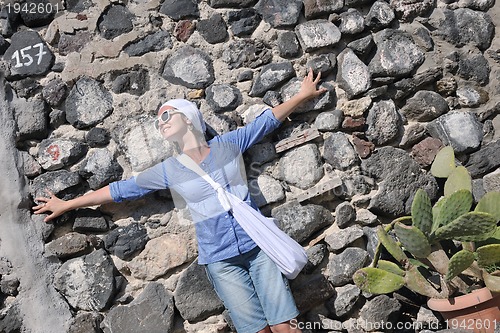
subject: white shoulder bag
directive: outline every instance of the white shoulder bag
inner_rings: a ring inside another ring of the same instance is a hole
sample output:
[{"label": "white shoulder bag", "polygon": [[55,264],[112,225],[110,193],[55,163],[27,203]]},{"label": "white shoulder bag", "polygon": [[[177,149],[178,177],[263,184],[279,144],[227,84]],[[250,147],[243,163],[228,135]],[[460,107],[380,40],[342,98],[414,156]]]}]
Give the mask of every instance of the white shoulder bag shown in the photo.
[{"label": "white shoulder bag", "polygon": [[199,175],[209,183],[217,193],[218,198],[221,204],[226,211],[231,211],[233,216],[243,229],[252,239],[276,264],[282,273],[289,279],[293,279],[297,276],[308,261],[306,253],[303,247],[275,225],[274,220],[266,217],[242,200],[224,189],[221,185],[217,183],[188,156],[185,153],[177,157],[178,161],[186,167]]}]

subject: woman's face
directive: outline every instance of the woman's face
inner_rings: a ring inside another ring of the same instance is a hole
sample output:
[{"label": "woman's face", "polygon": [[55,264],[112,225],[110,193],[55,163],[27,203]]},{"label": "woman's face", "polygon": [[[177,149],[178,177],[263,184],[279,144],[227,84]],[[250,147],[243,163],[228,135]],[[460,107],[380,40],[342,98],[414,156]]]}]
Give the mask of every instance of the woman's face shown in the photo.
[{"label": "woman's face", "polygon": [[[165,122],[160,120],[158,128],[161,134],[166,140],[173,141],[180,141],[187,130],[188,125],[185,117],[179,112],[171,111],[169,120]],[[163,106],[158,112],[158,118],[160,118],[163,113],[168,110],[176,110],[170,106]]]}]

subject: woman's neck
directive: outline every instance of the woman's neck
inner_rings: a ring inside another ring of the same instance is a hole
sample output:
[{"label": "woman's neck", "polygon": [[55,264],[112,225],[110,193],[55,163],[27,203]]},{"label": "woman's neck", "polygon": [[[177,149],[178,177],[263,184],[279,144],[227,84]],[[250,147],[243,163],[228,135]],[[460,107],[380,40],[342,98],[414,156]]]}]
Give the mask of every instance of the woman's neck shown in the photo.
[{"label": "woman's neck", "polygon": [[202,161],[209,153],[210,149],[206,141],[197,138],[193,137],[178,143],[182,152],[190,157],[197,162]]}]

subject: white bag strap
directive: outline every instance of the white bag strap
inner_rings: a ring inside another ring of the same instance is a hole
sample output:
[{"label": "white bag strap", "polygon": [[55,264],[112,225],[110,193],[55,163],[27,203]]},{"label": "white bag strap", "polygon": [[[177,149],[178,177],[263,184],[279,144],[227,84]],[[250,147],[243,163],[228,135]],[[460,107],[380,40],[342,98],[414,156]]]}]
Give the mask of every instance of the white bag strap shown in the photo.
[{"label": "white bag strap", "polygon": [[198,174],[200,176],[212,186],[217,193],[217,196],[222,206],[226,211],[230,211],[232,207],[226,195],[226,191],[221,185],[216,182],[197,164],[196,164],[192,158],[185,154],[182,154],[177,157],[177,160],[187,168]]}]

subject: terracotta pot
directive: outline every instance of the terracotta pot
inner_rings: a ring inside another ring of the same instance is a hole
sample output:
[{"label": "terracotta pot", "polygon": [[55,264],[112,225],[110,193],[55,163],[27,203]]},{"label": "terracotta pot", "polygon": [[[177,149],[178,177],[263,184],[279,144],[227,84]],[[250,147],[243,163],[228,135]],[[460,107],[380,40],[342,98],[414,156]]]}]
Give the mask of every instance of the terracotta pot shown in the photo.
[{"label": "terracotta pot", "polygon": [[476,333],[494,333],[495,329],[500,327],[500,293],[492,293],[486,288],[482,288],[474,291],[469,294],[447,299],[429,299],[427,303],[430,309],[440,312],[445,320],[448,329],[462,329],[469,330]]}]

